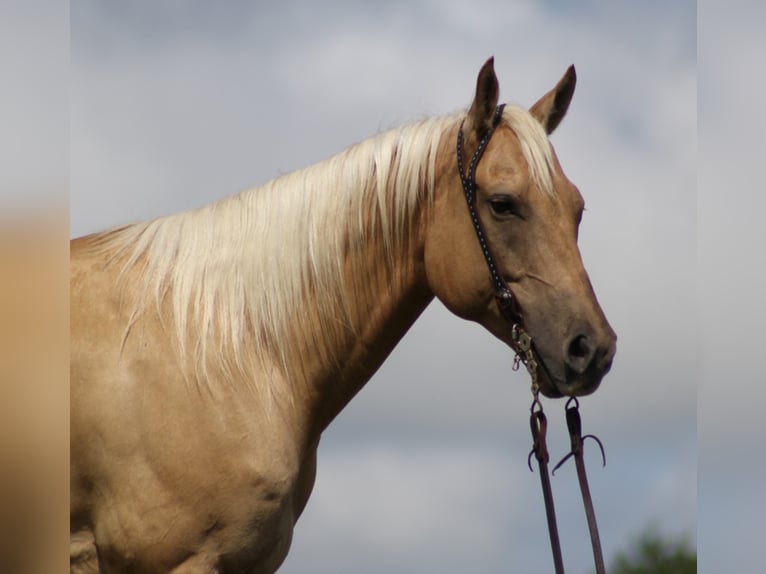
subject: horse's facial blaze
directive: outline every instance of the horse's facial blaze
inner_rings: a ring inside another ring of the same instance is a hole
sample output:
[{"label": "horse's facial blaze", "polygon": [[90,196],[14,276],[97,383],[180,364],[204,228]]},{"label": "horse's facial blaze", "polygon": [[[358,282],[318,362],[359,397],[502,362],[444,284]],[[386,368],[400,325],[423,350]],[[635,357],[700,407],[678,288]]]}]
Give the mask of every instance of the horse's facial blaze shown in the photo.
[{"label": "horse's facial blaze", "polygon": [[[585,203],[576,187],[567,179],[553,153],[552,190],[543,190],[533,181],[517,135],[507,124],[501,124],[495,131],[476,171],[477,194],[476,205],[487,239],[501,275],[517,299],[542,366],[539,370],[541,390],[547,396],[581,395],[593,392],[611,366],[616,348],[616,336],[599,305],[582,262],[577,242],[578,229]],[[467,210],[461,183],[455,170],[437,180],[437,194],[426,237],[425,262],[429,285],[439,299],[456,315],[479,322],[510,345],[510,327],[495,304],[492,282]],[[568,106],[574,88],[574,72],[571,68],[557,86],[529,110],[548,133],[557,126]],[[468,133],[466,140],[466,153],[471,154],[477,144],[476,134]],[[480,76],[478,87],[493,84]]]}]

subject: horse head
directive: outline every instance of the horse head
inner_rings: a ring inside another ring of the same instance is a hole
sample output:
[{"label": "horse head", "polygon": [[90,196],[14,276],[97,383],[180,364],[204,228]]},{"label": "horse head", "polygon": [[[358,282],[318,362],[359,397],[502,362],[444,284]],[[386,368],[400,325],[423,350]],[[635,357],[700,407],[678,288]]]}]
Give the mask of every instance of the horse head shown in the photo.
[{"label": "horse head", "polygon": [[[539,368],[540,391],[547,396],[584,395],[594,391],[610,368],[616,349],[616,337],[596,298],[578,248],[578,231],[585,203],[576,186],[564,174],[548,138],[565,116],[574,91],[576,78],[573,66],[569,68],[557,85],[528,110],[508,106],[496,116],[499,88],[491,58],[479,73],[474,101],[462,123],[464,164],[468,165],[483,136],[494,129],[475,170],[475,210],[497,269],[495,274],[513,293],[527,332],[531,335]],[[460,317],[479,322],[496,336],[513,347],[510,325],[497,305],[495,287],[468,211],[453,138],[447,138],[440,150],[436,173],[435,196],[425,235],[425,269],[429,287],[448,309]]]}]

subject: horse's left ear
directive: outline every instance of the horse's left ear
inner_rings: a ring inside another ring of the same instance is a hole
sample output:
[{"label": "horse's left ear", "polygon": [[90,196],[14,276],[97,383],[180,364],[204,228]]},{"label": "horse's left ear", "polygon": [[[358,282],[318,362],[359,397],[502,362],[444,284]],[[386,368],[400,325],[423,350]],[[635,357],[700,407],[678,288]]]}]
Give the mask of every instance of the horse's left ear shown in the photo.
[{"label": "horse's left ear", "polygon": [[548,135],[553,132],[565,116],[574,92],[576,83],[576,75],[574,65],[571,65],[555,87],[547,93],[530,108],[530,113],[542,124]]},{"label": "horse's left ear", "polygon": [[494,69],[494,57],[490,57],[481,68],[477,79],[476,92],[474,100],[468,113],[468,127],[474,130],[480,138],[492,126],[492,122],[499,98],[499,84]]}]

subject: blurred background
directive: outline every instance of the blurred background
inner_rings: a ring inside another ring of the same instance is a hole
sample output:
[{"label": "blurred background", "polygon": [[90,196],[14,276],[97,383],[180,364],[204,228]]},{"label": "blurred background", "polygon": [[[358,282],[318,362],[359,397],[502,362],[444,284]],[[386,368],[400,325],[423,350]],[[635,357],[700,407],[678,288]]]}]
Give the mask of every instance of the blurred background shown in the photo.
[{"label": "blurred background", "polygon": [[[765,316],[761,218],[766,204],[757,179],[763,127],[760,27],[766,10],[755,2],[642,2],[479,1],[307,2],[152,2],[13,0],[3,3],[0,21],[0,119],[2,267],[0,393],[3,424],[0,496],[21,504],[0,504],[0,522],[16,515],[46,517],[14,494],[35,484],[23,477],[56,476],[52,489],[61,492],[63,434],[36,430],[65,427],[65,380],[40,368],[65,367],[66,334],[42,344],[48,333],[65,333],[66,198],[69,190],[69,237],[196,207],[328,157],[354,142],[406,121],[465,108],[471,102],[477,70],[493,54],[503,100],[527,106],[554,85],[571,62],[577,66],[578,87],[567,117],[552,138],[564,170],[587,200],[579,244],[596,292],[619,338],[616,365],[597,393],[581,402],[585,428],[605,443],[608,465],[601,470],[595,449],[585,447],[607,563],[654,536],[699,553],[699,572],[758,572],[758,538],[765,464],[757,458],[763,426],[758,409],[766,394],[757,364]],[[279,572],[547,572],[551,565],[538,477],[527,470],[529,393],[526,375],[510,372],[511,352],[479,327],[460,320],[434,302],[367,386],[323,435],[315,491],[296,529],[291,553]],[[553,482],[567,572],[586,573],[593,569],[573,466],[558,472]],[[547,401],[552,458],[568,449],[562,401]],[[35,327],[21,337],[18,324]]]},{"label": "blurred background", "polygon": [[0,573],[61,572],[68,549],[68,539],[62,535],[68,531],[68,240],[69,136],[69,44],[68,5],[58,0],[0,1]]}]

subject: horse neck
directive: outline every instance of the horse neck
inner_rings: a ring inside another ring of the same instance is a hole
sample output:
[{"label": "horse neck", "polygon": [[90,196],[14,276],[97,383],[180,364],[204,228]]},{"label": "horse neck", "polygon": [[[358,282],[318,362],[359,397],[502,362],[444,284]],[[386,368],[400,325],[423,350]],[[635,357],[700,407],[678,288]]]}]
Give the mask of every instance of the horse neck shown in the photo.
[{"label": "horse neck", "polygon": [[349,214],[337,218],[338,213],[325,210],[312,212],[321,229],[342,223],[346,235],[331,240],[333,252],[338,253],[340,245],[343,255],[329,264],[334,278],[311,285],[301,308],[290,313],[295,318],[300,317],[300,333],[290,327],[291,355],[283,364],[289,370],[296,366],[300,371],[289,376],[293,404],[302,410],[300,417],[308,417],[314,433],[320,433],[371,377],[434,296],[426,279],[424,259],[425,232],[436,194],[436,183],[446,168],[443,158],[452,156],[451,148],[457,124],[455,116],[430,119],[382,134],[353,147],[311,172],[311,176],[325,182],[338,211],[349,208]]},{"label": "horse neck", "polygon": [[267,414],[276,403],[299,408],[298,419],[321,432],[377,369],[432,298],[424,270],[424,234],[443,166],[436,158],[452,157],[456,117],[433,118],[376,136],[314,166],[282,176],[260,188],[241,193],[201,209],[120,229],[105,236],[103,250],[124,255],[123,270],[137,269],[136,304],[132,317],[162,306],[163,325],[175,326],[182,365],[214,395],[225,393],[223,382],[231,379],[248,387]]},{"label": "horse neck", "polygon": [[[427,284],[424,267],[421,216],[417,216],[404,244],[387,253],[383,246],[372,242],[348,255],[345,262],[346,288],[344,294],[350,325],[335,342],[333,349],[325,350],[340,360],[323,361],[321,356],[309,354],[308,362],[304,361],[305,376],[298,386],[294,402],[308,412],[311,422],[312,434],[321,433],[324,429],[372,376],[433,298],[433,294]],[[313,323],[314,328],[320,330],[315,336],[322,337],[321,324]]]}]

